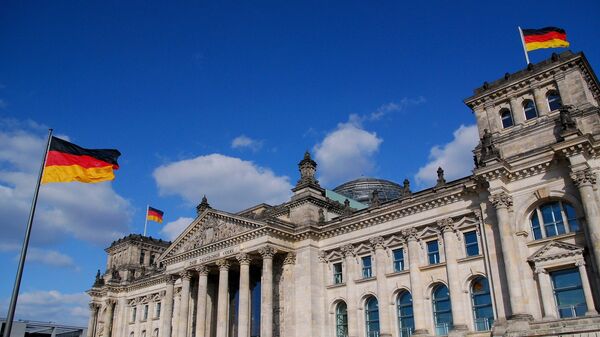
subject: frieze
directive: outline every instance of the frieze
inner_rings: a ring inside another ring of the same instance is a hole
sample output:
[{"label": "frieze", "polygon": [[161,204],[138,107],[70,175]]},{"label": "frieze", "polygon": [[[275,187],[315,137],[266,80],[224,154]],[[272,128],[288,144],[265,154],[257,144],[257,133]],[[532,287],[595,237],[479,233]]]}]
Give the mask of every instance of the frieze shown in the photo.
[{"label": "frieze", "polygon": [[205,245],[231,237],[254,228],[231,222],[211,216],[207,216],[204,221],[191,237],[187,238],[180,248],[174,252],[178,253],[191,250],[199,247]]}]

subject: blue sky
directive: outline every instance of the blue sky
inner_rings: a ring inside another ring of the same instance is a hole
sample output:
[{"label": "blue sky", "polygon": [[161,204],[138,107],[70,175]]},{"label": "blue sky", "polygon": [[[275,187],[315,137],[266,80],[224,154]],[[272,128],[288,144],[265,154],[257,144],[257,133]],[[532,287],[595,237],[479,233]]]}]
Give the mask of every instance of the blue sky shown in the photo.
[{"label": "blue sky", "polygon": [[[517,27],[538,28],[553,25],[566,29],[573,51],[584,51],[593,67],[600,68],[598,1],[583,1],[569,7],[564,1],[525,2],[507,1],[485,4],[480,1],[442,2],[340,1],[206,2],[150,3],[133,1],[41,2],[4,1],[0,6],[0,242],[0,317],[5,312],[16,268],[16,260],[47,128],[87,148],[118,148],[122,153],[116,181],[97,185],[57,184],[43,186],[17,317],[85,324],[88,298],[82,293],[90,287],[96,270],[105,264],[104,248],[122,234],[142,231],[147,203],[166,212],[164,225],[150,223],[149,235],[170,239],[190,221],[203,193],[214,207],[234,211],[262,202],[279,203],[287,198],[298,177],[296,164],[308,148],[319,163],[319,179],[328,189],[360,175],[381,177],[399,182],[408,177],[415,191],[432,185],[438,164],[444,166],[450,179],[470,174],[471,150],[477,141],[473,115],[461,101],[485,81],[491,81],[526,66]],[[559,49],[530,52],[532,62],[540,61]]]}]

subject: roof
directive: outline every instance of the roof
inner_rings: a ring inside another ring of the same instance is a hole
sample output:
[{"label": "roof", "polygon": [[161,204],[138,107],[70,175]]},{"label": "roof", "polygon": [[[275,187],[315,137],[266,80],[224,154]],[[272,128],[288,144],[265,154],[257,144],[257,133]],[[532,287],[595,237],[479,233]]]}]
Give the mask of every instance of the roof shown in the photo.
[{"label": "roof", "polygon": [[397,199],[402,195],[403,187],[398,184],[388,180],[370,177],[363,177],[347,182],[333,189],[333,191],[338,193],[350,199],[353,199],[358,202],[363,204],[370,205],[371,198],[374,191],[378,191],[380,201],[385,202],[390,200]]}]

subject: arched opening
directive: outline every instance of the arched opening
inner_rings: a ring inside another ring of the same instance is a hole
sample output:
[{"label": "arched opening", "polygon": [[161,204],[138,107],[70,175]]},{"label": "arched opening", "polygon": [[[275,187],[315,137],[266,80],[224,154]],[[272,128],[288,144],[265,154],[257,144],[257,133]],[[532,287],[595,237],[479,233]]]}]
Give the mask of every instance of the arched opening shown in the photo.
[{"label": "arched opening", "polygon": [[532,100],[525,100],[523,103],[523,107],[526,120],[529,120],[538,117],[538,113],[534,103]]},{"label": "arched opening", "polygon": [[414,323],[414,316],[412,296],[410,292],[404,291],[399,294],[396,301],[398,321],[399,333],[399,337],[409,337],[411,336],[415,326]]},{"label": "arched opening", "polygon": [[380,330],[379,321],[379,315],[378,300],[374,296],[370,296],[365,303],[365,313],[366,337],[379,337]]},{"label": "arched opening", "polygon": [[448,331],[452,328],[453,321],[451,309],[451,301],[449,291],[446,285],[440,284],[435,287],[432,292],[433,305],[433,309],[435,328],[436,335],[440,336],[444,336],[448,335]]},{"label": "arched opening", "polygon": [[484,277],[479,276],[473,280],[471,286],[471,299],[474,318],[474,327],[476,331],[489,331],[494,321],[494,316],[488,280]]},{"label": "arched opening", "polygon": [[335,309],[336,329],[336,337],[348,337],[348,320],[347,307],[346,303],[342,301],[337,304]]},{"label": "arched opening", "polygon": [[550,237],[567,233],[568,232],[575,232],[580,230],[580,225],[573,207],[569,203],[561,201],[553,201],[542,204],[534,209],[530,218],[531,229],[535,240],[541,239],[545,237]]},{"label": "arched opening", "polygon": [[500,110],[500,115],[502,123],[503,128],[508,128],[514,125],[513,121],[513,117],[511,112],[509,109],[505,108],[504,108]]},{"label": "arched opening", "polygon": [[562,107],[562,100],[558,92],[554,90],[552,90],[547,93],[547,100],[550,112],[551,111],[557,110]]}]

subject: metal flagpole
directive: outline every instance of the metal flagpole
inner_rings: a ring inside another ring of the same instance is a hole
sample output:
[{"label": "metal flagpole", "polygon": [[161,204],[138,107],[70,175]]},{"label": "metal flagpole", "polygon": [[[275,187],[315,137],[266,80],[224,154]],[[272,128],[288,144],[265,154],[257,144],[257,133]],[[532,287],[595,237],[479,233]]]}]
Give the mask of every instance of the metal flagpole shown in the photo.
[{"label": "metal flagpole", "polygon": [[145,221],[144,230],[143,236],[146,236],[147,228],[147,224],[148,220],[147,218],[149,209],[149,205],[147,205],[147,209],[145,217]]},{"label": "metal flagpole", "polygon": [[520,26],[518,26],[518,28],[520,35],[522,43],[522,44],[524,51],[527,64],[528,65],[530,64],[529,57],[528,58],[528,53],[527,51],[525,42],[523,32]]},{"label": "metal flagpole", "polygon": [[39,174],[33,198],[24,240],[22,246],[16,277],[6,319],[6,323],[3,336],[5,337],[9,337],[11,333],[18,296],[28,247],[32,225],[36,208],[40,185],[51,141],[53,129],[49,129],[47,142],[42,163],[39,172]]}]

